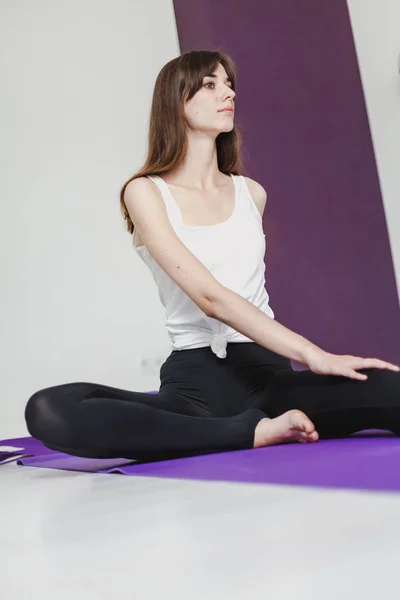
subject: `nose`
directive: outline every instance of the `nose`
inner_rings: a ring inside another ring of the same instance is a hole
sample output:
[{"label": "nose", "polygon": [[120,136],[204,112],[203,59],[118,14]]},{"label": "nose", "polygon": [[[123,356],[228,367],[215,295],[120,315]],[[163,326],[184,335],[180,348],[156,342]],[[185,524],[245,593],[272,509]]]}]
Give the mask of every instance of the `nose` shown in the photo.
[{"label": "nose", "polygon": [[225,99],[230,98],[233,100],[235,98],[236,94],[234,90],[231,87],[227,86],[226,85],[226,90],[224,95],[225,97]]}]

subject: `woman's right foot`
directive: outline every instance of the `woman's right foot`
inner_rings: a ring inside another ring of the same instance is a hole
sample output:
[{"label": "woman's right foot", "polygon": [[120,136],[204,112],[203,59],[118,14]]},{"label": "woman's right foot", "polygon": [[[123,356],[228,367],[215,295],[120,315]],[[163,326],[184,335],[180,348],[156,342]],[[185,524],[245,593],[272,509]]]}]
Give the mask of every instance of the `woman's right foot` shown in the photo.
[{"label": "woman's right foot", "polygon": [[266,418],[261,420],[257,425],[255,431],[254,448],[262,447],[291,442],[314,442],[318,441],[319,437],[314,425],[307,415],[299,410],[295,409],[286,412],[278,417],[272,419]]}]

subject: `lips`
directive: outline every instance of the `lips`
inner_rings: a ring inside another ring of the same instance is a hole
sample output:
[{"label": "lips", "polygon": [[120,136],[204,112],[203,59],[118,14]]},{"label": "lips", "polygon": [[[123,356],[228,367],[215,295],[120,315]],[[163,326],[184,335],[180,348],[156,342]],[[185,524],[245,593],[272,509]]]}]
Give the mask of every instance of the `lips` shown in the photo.
[{"label": "lips", "polygon": [[232,114],[233,110],[232,108],[224,108],[226,109],[222,109],[217,112],[231,112]]}]

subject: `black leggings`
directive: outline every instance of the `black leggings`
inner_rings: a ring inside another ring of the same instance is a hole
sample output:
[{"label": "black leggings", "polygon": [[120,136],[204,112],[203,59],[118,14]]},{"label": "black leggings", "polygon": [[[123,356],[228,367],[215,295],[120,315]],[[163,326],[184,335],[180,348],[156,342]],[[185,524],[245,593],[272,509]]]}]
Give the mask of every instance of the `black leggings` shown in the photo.
[{"label": "black leggings", "polygon": [[43,389],[35,393],[28,401],[25,413],[28,431],[48,447],[76,456],[100,458],[118,457],[147,460],[253,447],[255,426],[265,416],[273,418],[293,408],[303,410],[314,423],[321,438],[343,437],[364,429],[386,429],[400,435],[400,373],[377,369],[362,370],[369,376],[365,382],[338,376],[318,375],[310,371],[294,371],[289,360],[253,342],[228,344],[227,357],[219,360],[210,347],[172,352],[161,367],[159,393],[154,395],[85,382],[69,383]]}]

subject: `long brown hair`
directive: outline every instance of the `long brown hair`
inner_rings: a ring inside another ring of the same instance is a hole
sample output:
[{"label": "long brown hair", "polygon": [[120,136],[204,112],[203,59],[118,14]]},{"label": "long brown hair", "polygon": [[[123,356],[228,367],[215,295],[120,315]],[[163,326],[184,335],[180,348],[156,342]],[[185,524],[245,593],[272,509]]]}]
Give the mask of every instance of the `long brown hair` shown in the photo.
[{"label": "long brown hair", "polygon": [[[232,59],[226,54],[216,51],[189,51],[168,62],[161,70],[157,77],[154,88],[150,116],[147,157],[144,166],[127,181],[123,185],[120,192],[120,206],[122,214],[126,222],[127,231],[132,234],[134,230],[134,225],[127,210],[124,199],[125,190],[129,182],[137,178],[149,175],[160,175],[168,173],[179,166],[184,159],[187,151],[187,123],[184,111],[184,103],[192,98],[202,85],[204,77],[212,73],[219,63],[225,68],[234,90],[236,82],[236,68]],[[236,123],[230,132],[221,132],[216,139],[217,157],[219,170],[225,173],[242,174],[241,144],[242,138],[240,127]]]}]

